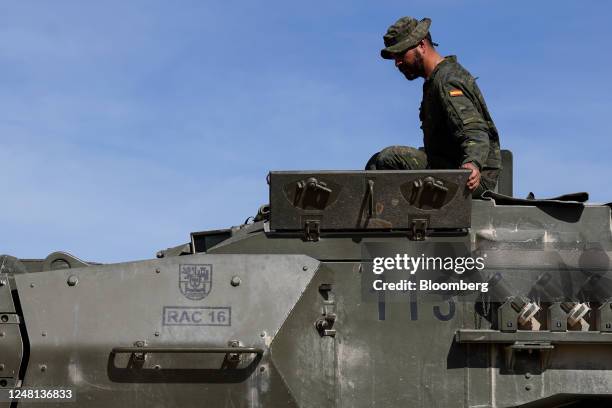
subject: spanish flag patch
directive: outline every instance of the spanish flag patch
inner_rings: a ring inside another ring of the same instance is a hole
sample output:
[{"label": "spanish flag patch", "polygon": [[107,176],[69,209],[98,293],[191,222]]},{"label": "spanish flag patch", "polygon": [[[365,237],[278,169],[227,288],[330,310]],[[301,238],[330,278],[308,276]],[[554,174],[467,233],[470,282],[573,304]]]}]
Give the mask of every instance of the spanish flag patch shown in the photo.
[{"label": "spanish flag patch", "polygon": [[452,96],[463,96],[463,92],[461,90],[457,89],[452,89],[449,91],[449,95]]}]

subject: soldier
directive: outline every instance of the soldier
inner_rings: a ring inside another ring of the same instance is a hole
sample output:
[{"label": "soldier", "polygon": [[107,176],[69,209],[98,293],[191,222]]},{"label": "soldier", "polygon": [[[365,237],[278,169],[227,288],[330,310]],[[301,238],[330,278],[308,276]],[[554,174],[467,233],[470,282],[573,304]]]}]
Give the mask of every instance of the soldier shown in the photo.
[{"label": "soldier", "polygon": [[418,21],[411,17],[402,17],[388,29],[384,37],[385,48],[380,51],[383,59],[393,59],[397,68],[411,81],[419,77],[424,77],[423,94],[420,110],[421,127],[424,135],[424,148],[417,149],[405,146],[390,146],[373,155],[366,165],[366,170],[417,169],[443,169],[462,168],[471,170],[467,185],[474,197],[479,197],[485,191],[495,189],[501,165],[501,159],[498,132],[487,109],[484,99],[472,75],[459,64],[455,56],[442,57],[434,47],[438,45],[432,41],[429,31],[431,21],[428,17]]}]

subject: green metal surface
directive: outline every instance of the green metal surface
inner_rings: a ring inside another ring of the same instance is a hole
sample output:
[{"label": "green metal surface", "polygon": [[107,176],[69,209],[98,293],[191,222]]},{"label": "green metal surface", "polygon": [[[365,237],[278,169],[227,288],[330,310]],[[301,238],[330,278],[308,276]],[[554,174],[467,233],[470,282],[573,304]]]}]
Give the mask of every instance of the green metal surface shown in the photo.
[{"label": "green metal surface", "polygon": [[[22,387],[64,387],[74,389],[78,407],[132,406],[137,407],[445,407],[558,407],[574,403],[605,404],[601,398],[612,397],[612,327],[612,313],[606,300],[612,293],[604,280],[598,281],[600,300],[591,301],[581,329],[566,323],[553,330],[545,325],[571,316],[559,304],[535,297],[533,287],[545,275],[552,283],[567,276],[591,276],[611,272],[612,241],[610,207],[558,200],[519,202],[501,205],[492,200],[473,200],[466,215],[470,228],[427,228],[421,241],[409,230],[342,228],[342,200],[337,201],[330,230],[319,229],[315,240],[300,229],[300,221],[288,229],[273,228],[268,219],[223,230],[194,232],[190,242],[159,252],[155,260],[109,265],[86,263],[68,254],[54,254],[52,260],[11,260],[12,268],[0,276],[16,285],[0,287],[0,308],[22,321],[0,338],[0,363],[12,352],[12,372],[5,378],[22,380]],[[415,294],[372,293],[365,285],[374,247],[393,253],[417,253],[450,245],[463,245],[472,256],[486,256],[486,276],[500,276],[520,302],[489,297],[432,299]],[[508,315],[518,325],[518,313],[511,306],[532,303],[541,309],[534,315],[544,325],[538,330],[503,326]],[[368,215],[368,183],[364,183],[359,196],[345,208]],[[379,195],[387,202],[401,198],[401,192],[392,186]],[[322,191],[342,183],[327,171]],[[60,402],[20,402],[18,406],[63,406]],[[502,175],[499,192],[511,190],[513,184]],[[60,270],[52,264],[61,258],[71,266]],[[294,200],[299,211],[308,211],[300,200]],[[554,315],[546,316],[548,305],[555,304]],[[23,342],[25,352],[20,355],[15,347]],[[507,308],[501,323],[497,310]]]}]

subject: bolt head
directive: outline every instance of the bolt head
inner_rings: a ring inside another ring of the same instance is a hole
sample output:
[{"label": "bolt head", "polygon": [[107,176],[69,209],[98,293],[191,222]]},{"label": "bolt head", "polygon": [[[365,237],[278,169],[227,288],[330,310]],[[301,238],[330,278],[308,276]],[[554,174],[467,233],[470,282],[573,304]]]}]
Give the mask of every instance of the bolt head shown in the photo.
[{"label": "bolt head", "polygon": [[78,283],[78,279],[76,275],[70,275],[67,280],[67,284],[70,286],[74,286]]}]

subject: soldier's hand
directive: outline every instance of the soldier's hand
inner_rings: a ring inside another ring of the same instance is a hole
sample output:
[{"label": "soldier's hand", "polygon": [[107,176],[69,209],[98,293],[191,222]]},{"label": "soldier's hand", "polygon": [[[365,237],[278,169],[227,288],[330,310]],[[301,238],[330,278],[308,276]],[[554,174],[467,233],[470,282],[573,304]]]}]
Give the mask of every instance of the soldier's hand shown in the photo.
[{"label": "soldier's hand", "polygon": [[471,162],[462,165],[461,168],[471,170],[471,173],[469,177],[468,176],[467,187],[472,191],[474,191],[480,184],[480,179],[481,175],[478,166]]}]

